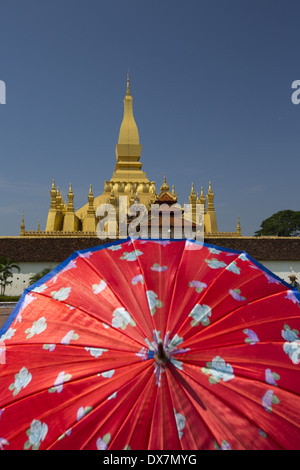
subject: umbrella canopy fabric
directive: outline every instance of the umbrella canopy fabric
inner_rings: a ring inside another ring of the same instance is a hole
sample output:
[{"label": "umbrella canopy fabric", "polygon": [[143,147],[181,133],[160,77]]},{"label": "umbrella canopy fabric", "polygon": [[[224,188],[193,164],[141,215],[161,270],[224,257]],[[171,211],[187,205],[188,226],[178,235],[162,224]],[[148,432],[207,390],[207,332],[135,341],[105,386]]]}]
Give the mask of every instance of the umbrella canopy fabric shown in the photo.
[{"label": "umbrella canopy fabric", "polygon": [[25,291],[19,303],[0,332],[0,449],[7,449],[191,450],[204,449],[300,449],[300,382],[299,378],[300,348],[300,308],[298,293],[244,253],[187,240],[147,240],[130,238],[74,254],[40,281]]}]

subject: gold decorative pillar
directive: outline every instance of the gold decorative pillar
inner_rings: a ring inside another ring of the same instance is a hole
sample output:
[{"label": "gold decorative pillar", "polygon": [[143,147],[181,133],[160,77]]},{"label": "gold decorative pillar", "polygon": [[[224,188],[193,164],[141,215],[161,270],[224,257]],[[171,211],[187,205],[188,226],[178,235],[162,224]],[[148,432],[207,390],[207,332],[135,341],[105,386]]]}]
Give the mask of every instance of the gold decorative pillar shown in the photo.
[{"label": "gold decorative pillar", "polygon": [[241,228],[240,223],[240,219],[238,216],[237,229],[237,236],[241,236]]},{"label": "gold decorative pillar", "polygon": [[55,225],[55,221],[57,210],[56,206],[57,192],[55,186],[55,182],[53,178],[52,186],[50,192],[51,201],[50,203],[50,207],[47,220],[46,227],[46,232],[48,231],[50,232],[54,230]]},{"label": "gold decorative pillar", "polygon": [[190,203],[191,207],[191,218],[193,223],[196,223],[196,205],[197,197],[194,190],[194,183],[192,183],[191,192],[189,198]]},{"label": "gold decorative pillar", "polygon": [[[66,232],[74,232],[75,228],[75,222],[74,205],[73,200],[74,202],[74,196],[71,183],[70,183],[68,195],[68,204],[66,210],[66,212],[63,219],[63,231]],[[59,194],[58,203],[61,204],[60,196]]]},{"label": "gold decorative pillar", "polygon": [[202,186],[201,188],[201,192],[200,196],[199,203],[204,205],[204,214],[206,211],[206,199],[204,195],[203,188]]},{"label": "gold decorative pillar", "polygon": [[22,219],[20,229],[20,236],[24,236],[25,235],[25,231],[24,216],[24,211],[22,214]]},{"label": "gold decorative pillar", "polygon": [[204,217],[205,229],[206,232],[211,233],[217,233],[218,231],[217,222],[214,205],[214,194],[212,190],[211,182],[209,182],[209,188],[207,196],[207,201],[208,201],[206,213]]},{"label": "gold decorative pillar", "polygon": [[88,207],[86,215],[84,219],[83,220],[83,232],[90,232],[95,233],[96,231],[96,217],[94,205],[94,198],[92,190],[92,185],[90,185],[89,193],[88,198]]}]

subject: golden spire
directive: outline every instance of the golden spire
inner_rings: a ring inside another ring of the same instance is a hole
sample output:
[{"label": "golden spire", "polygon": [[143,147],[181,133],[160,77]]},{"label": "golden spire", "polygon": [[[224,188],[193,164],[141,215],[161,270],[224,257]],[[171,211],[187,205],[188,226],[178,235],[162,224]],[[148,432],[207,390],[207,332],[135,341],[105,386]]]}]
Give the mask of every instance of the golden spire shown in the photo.
[{"label": "golden spire", "polygon": [[20,232],[20,236],[24,236],[25,235],[25,231],[24,216],[24,210],[22,214],[22,219],[20,229],[21,229]]},{"label": "golden spire", "polygon": [[92,185],[90,185],[88,199],[88,208],[87,213],[90,214],[95,214],[94,203],[94,198],[92,189]]},{"label": "golden spire", "polygon": [[137,127],[134,119],[133,112],[133,100],[130,94],[129,85],[129,72],[127,75],[127,88],[126,95],[124,101],[124,114],[123,119],[120,130],[118,144],[123,144],[128,145],[132,144],[135,145],[139,145],[139,136]]},{"label": "golden spire", "polygon": [[238,216],[237,231],[237,235],[240,236],[241,236],[241,231],[240,220]]},{"label": "golden spire", "polygon": [[129,70],[127,73],[127,89],[126,96],[130,96],[130,92],[129,81]]},{"label": "golden spire", "polygon": [[197,201],[197,203],[202,204],[204,207],[204,211],[205,213],[206,199],[204,195],[203,186],[201,188],[200,198]]},{"label": "golden spire", "polygon": [[204,197],[203,185],[201,188],[200,201],[200,203],[205,204],[206,202],[205,195]]},{"label": "golden spire", "polygon": [[52,185],[50,193],[51,200],[50,207],[53,210],[57,209],[56,208],[56,198],[57,194],[56,191],[54,178],[52,184]]},{"label": "golden spire", "polygon": [[207,196],[208,203],[207,207],[207,211],[215,212],[214,211],[214,192],[213,194],[211,182],[209,182],[209,188]]},{"label": "golden spire", "polygon": [[194,189],[194,184],[192,181],[191,192],[189,198],[190,203],[193,205],[196,203],[196,195]]},{"label": "golden spire", "polygon": [[67,210],[69,212],[74,212],[74,204],[73,206],[74,195],[72,190],[72,186],[70,182],[68,197],[68,201]]},{"label": "golden spire", "polygon": [[63,209],[64,202],[62,197],[62,193],[60,192],[59,187],[57,187],[56,196],[56,208],[58,211],[62,211]]},{"label": "golden spire", "polygon": [[160,189],[163,192],[168,192],[170,188],[169,187],[166,182],[166,177],[164,172],[164,178],[163,183]]}]

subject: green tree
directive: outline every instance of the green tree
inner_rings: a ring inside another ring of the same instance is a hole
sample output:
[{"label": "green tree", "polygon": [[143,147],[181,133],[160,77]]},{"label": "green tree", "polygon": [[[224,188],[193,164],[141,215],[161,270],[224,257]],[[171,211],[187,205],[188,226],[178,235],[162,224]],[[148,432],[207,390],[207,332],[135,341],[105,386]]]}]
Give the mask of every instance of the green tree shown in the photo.
[{"label": "green tree", "polygon": [[29,281],[30,285],[36,283],[38,281],[52,270],[48,268],[45,268],[45,269],[35,274],[32,274],[29,279]]},{"label": "green tree", "polygon": [[300,234],[300,211],[283,210],[274,214],[262,222],[259,230],[255,232],[256,236],[299,236]]},{"label": "green tree", "polygon": [[19,271],[20,273],[20,268],[18,264],[4,257],[0,257],[0,295],[4,295],[7,285],[12,284],[12,280],[9,280],[12,278],[13,274],[13,269],[16,269],[18,273]]}]

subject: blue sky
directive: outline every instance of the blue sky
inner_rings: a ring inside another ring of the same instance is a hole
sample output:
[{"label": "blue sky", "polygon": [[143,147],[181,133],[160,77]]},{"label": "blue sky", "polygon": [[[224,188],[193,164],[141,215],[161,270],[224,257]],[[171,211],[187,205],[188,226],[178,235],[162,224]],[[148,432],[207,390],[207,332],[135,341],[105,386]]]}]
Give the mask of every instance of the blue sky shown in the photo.
[{"label": "blue sky", "polygon": [[79,208],[86,203],[90,183],[95,196],[103,192],[104,180],[110,180],[115,167],[115,147],[123,114],[123,101],[126,90],[126,73],[130,69],[131,93],[134,99],[134,114],[143,148],[141,159],[148,178],[161,187],[164,171],[169,185],[174,184],[180,203],[187,202],[193,180],[196,192],[203,186],[206,194],[210,180],[213,187],[218,224],[221,231],[234,231],[239,215],[243,235],[253,235],[265,218],[282,209],[299,210],[299,153],[300,107],[291,103],[292,81],[300,79],[299,57],[300,31],[299,23],[300,5],[299,0],[150,0],[50,0],[0,0],[0,79],[6,83],[6,104],[0,106],[0,235],[19,235],[22,211],[24,211],[26,230],[37,229],[39,219],[44,229],[50,202],[49,193],[53,177],[65,199],[71,181],[75,196],[74,205]]}]

